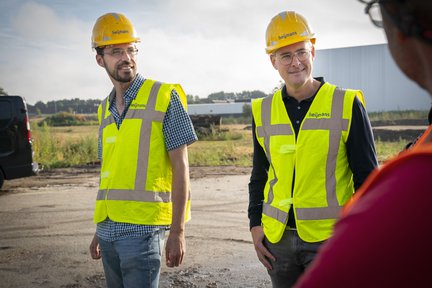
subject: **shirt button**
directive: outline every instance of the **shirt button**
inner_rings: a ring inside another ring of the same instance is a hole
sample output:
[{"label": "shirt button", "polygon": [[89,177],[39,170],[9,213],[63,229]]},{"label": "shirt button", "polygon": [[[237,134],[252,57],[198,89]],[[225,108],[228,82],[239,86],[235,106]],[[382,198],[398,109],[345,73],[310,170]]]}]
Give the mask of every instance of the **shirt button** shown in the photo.
[{"label": "shirt button", "polygon": [[299,124],[301,122],[298,120],[297,119],[296,124]]},{"label": "shirt button", "polygon": [[299,110],[302,108],[299,106],[296,108]]}]

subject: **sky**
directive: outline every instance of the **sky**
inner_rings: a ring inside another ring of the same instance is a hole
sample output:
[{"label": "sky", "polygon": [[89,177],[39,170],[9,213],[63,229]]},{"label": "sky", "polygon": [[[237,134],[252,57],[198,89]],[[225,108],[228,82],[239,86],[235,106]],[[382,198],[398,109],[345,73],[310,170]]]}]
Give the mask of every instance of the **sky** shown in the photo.
[{"label": "sky", "polygon": [[221,91],[239,93],[243,91],[259,90],[269,94],[280,82],[280,76],[272,66],[265,51],[265,30],[272,17],[283,11],[292,10],[305,16],[316,36],[316,49],[347,47],[386,43],[383,30],[374,27],[364,12],[364,5],[356,0],[147,0],[45,0],[1,0],[0,6],[0,86],[10,95],[21,95],[32,105],[39,101],[45,102],[64,99],[104,99],[113,87],[104,69],[96,64],[95,53],[91,48],[91,32],[97,17],[109,12],[124,13],[133,23],[141,40],[137,60],[138,70],[144,77],[170,83],[180,83],[187,94],[205,98],[210,94]]}]

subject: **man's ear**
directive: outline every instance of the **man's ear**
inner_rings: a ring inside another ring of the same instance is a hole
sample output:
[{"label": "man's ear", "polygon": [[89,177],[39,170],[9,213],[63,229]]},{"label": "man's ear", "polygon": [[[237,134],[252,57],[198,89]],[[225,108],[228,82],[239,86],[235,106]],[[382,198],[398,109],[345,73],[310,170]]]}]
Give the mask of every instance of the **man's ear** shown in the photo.
[{"label": "man's ear", "polygon": [[312,43],[311,47],[311,51],[312,59],[313,61],[315,57],[315,47]]},{"label": "man's ear", "polygon": [[103,56],[98,54],[96,54],[96,61],[98,64],[100,66],[104,68],[105,68],[105,64],[103,58]]},{"label": "man's ear", "polygon": [[270,56],[269,54],[270,60],[275,70],[276,69],[277,71],[276,62],[276,56],[274,54],[270,54]]}]

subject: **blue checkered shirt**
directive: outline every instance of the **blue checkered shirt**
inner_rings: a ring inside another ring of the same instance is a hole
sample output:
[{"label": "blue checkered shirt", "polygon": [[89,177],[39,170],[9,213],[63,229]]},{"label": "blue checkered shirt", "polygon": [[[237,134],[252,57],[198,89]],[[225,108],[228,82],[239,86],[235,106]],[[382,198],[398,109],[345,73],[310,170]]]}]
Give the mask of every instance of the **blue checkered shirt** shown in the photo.
[{"label": "blue checkered shirt", "polygon": [[[163,132],[166,146],[168,151],[175,149],[185,144],[190,144],[198,140],[189,116],[184,108],[176,91],[172,89],[171,94],[170,102],[163,120]],[[161,226],[139,225],[127,223],[114,222],[108,218],[97,224],[96,232],[97,236],[105,241],[111,242],[129,237],[136,237],[141,236],[147,233],[151,233],[159,229],[168,229],[168,226]],[[137,76],[130,87],[126,91],[124,95],[125,104],[125,108],[121,116],[118,112],[115,103],[115,90],[113,90],[110,102],[109,110],[115,120],[117,126],[119,129],[131,103],[136,97],[138,91],[146,79],[138,73]],[[101,140],[99,137],[98,154],[100,160],[102,155],[101,144]]]}]

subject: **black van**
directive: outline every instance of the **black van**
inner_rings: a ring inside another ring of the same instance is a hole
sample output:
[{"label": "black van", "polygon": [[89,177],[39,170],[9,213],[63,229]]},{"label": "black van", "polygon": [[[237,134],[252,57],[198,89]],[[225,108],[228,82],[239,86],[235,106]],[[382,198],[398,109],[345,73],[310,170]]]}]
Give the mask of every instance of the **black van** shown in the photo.
[{"label": "black van", "polygon": [[29,120],[28,119],[27,106],[24,99],[19,96],[0,96],[0,188],[2,187],[4,180],[20,178],[35,175],[38,171],[38,164],[33,161],[33,154]]}]

